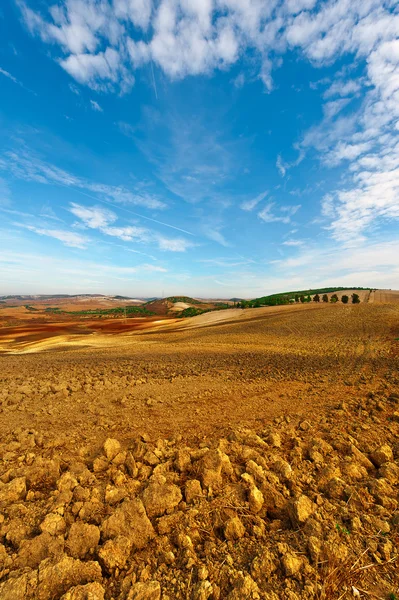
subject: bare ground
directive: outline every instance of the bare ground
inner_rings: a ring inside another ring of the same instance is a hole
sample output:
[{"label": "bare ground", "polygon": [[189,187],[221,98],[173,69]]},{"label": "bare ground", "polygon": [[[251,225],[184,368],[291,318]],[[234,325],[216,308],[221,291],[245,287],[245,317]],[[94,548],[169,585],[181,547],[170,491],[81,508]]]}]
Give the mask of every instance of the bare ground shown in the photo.
[{"label": "bare ground", "polygon": [[[231,312],[228,320],[212,323],[206,315],[181,323],[155,324],[156,329],[118,333],[70,334],[35,340],[9,339],[0,358],[1,442],[0,509],[0,599],[38,598],[143,600],[281,598],[353,598],[352,584],[364,598],[383,598],[399,593],[397,571],[399,464],[399,398],[398,393],[399,305],[367,303],[356,306],[317,305]],[[121,527],[127,518],[134,530]],[[143,544],[133,535],[138,527]],[[119,440],[104,445],[107,437]]]}]

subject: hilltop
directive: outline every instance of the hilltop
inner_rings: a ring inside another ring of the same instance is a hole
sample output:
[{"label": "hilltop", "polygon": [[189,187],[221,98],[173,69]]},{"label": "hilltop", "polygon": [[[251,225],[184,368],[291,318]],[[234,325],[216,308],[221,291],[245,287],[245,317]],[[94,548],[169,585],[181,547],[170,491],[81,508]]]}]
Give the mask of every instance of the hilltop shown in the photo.
[{"label": "hilltop", "polygon": [[155,314],[162,316],[192,317],[213,310],[219,310],[223,308],[229,308],[231,304],[227,301],[217,301],[196,299],[186,296],[171,296],[163,299],[158,299],[148,302],[144,305],[146,309]]}]

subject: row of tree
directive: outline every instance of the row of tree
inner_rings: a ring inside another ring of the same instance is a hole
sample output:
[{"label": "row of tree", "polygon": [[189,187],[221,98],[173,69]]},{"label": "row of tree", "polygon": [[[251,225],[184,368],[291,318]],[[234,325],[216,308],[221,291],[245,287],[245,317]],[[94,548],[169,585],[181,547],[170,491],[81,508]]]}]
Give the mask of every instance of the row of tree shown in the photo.
[{"label": "row of tree", "polygon": [[[293,303],[310,303],[312,300],[311,294],[303,295],[305,294],[296,294],[292,297],[286,296],[275,296],[270,299],[274,302],[268,301],[266,302],[261,299],[256,299],[251,301],[241,300],[237,305],[237,307],[246,308],[255,308],[267,305],[279,305]],[[340,301],[336,293],[332,294],[330,300],[327,293],[323,294],[322,296],[317,293],[313,296],[313,302],[317,303],[322,302],[329,303],[327,302],[335,303]],[[357,304],[360,303],[360,298],[357,293],[353,293],[350,297],[344,294],[341,298],[341,303],[348,304],[350,299],[353,304]]]},{"label": "row of tree", "polygon": [[[334,303],[339,302],[338,295],[335,293],[331,295],[330,301],[327,294],[323,294],[321,298],[319,294],[314,294],[313,301],[317,303],[321,301],[327,303],[329,302]],[[312,301],[310,295],[305,296],[303,295],[299,296],[295,294],[295,302],[299,302],[304,303]],[[351,294],[351,301],[354,305],[360,303],[360,296],[356,293]],[[341,299],[342,303],[347,304],[350,299],[348,295],[342,295]]]}]

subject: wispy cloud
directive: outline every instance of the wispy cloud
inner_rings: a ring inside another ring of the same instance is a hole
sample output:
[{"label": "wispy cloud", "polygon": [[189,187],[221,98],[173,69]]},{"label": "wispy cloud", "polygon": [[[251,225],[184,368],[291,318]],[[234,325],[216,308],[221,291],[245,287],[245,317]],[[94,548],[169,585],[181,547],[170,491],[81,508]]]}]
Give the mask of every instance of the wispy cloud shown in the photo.
[{"label": "wispy cloud", "polygon": [[219,258],[215,259],[202,259],[198,262],[208,265],[210,267],[217,267],[230,269],[235,268],[239,266],[242,266],[256,263],[256,261],[252,259],[246,259],[238,260],[234,258]]},{"label": "wispy cloud", "polygon": [[88,240],[86,237],[74,232],[67,231],[56,229],[52,229],[36,227],[31,225],[23,225],[19,223],[16,223],[17,226],[22,227],[39,235],[44,236],[50,237],[61,241],[64,245],[69,247],[82,249],[86,249],[88,244]]},{"label": "wispy cloud", "polygon": [[283,163],[281,155],[278,155],[277,157],[276,166],[279,172],[282,177],[285,177],[286,172],[287,168]]},{"label": "wispy cloud", "polygon": [[204,235],[209,239],[225,247],[229,247],[230,245],[221,231],[220,228],[208,226],[205,225],[204,231]]},{"label": "wispy cloud", "polygon": [[253,199],[242,202],[240,206],[241,209],[247,211],[251,211],[268,195],[268,191],[264,191],[254,198]]},{"label": "wispy cloud", "polygon": [[95,101],[94,100],[90,100],[90,104],[92,109],[97,112],[103,112],[103,108]]},{"label": "wispy cloud", "polygon": [[26,150],[20,150],[16,151],[6,151],[0,158],[0,168],[11,172],[15,177],[29,181],[33,181],[44,184],[51,184],[74,188],[98,194],[102,200],[111,200],[117,204],[142,206],[151,209],[162,209],[166,207],[165,203],[157,198],[148,194],[141,194],[132,192],[123,186],[115,186],[89,181],[68,172],[50,163],[44,161],[33,153]]},{"label": "wispy cloud", "polygon": [[283,245],[287,246],[296,247],[300,247],[304,245],[304,242],[300,240],[287,240],[283,242]]},{"label": "wispy cloud", "polygon": [[157,110],[147,109],[143,111],[143,119],[140,126],[134,128],[125,123],[119,123],[122,133],[133,139],[136,145],[154,167],[157,176],[170,192],[189,203],[207,202],[211,200],[226,203],[225,183],[236,176],[238,155],[242,161],[245,156],[247,143],[245,139],[235,140],[221,123],[217,110],[202,115],[198,114],[195,120],[187,120],[176,111],[169,111],[162,115]]},{"label": "wispy cloud", "polygon": [[328,89],[323,94],[324,98],[330,98],[336,96],[344,97],[348,96],[357,95],[360,91],[364,83],[364,79],[349,80],[345,81],[341,79],[337,79],[339,80],[334,81]]},{"label": "wispy cloud", "polygon": [[[287,224],[291,223],[291,217],[294,216],[301,207],[301,205],[287,206],[282,205],[277,208],[275,203],[271,202],[258,212],[258,217],[263,221],[267,223],[278,222],[282,223]],[[285,215],[279,215],[273,211],[274,207]]]},{"label": "wispy cloud", "polygon": [[282,156],[279,154],[276,161],[276,166],[282,178],[284,178],[288,170],[299,165],[304,158],[305,154],[304,148],[300,148],[298,144],[294,144],[294,148],[298,151],[298,155],[297,159],[296,159],[291,162],[287,162],[283,161]]},{"label": "wispy cloud", "polygon": [[132,225],[122,226],[116,223],[119,217],[112,211],[96,206],[87,207],[75,203],[71,203],[69,211],[80,220],[81,225],[88,228],[97,230],[105,235],[117,238],[125,242],[134,242],[148,244],[156,244],[160,250],[175,252],[184,252],[189,248],[193,246],[193,243],[183,238],[167,238],[152,230],[145,228]]}]

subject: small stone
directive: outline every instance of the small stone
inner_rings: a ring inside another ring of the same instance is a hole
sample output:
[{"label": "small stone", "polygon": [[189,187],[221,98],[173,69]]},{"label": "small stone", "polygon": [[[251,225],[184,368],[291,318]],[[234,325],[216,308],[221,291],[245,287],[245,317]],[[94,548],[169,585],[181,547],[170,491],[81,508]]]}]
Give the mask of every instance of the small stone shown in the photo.
[{"label": "small stone", "polygon": [[37,576],[37,571],[26,573],[18,577],[12,577],[0,584],[0,596],[1,600],[36,600]]},{"label": "small stone", "polygon": [[101,456],[96,458],[93,462],[93,472],[96,473],[102,472],[107,470],[109,466],[109,461],[103,456]]},{"label": "small stone", "polygon": [[115,439],[111,438],[109,438],[105,441],[104,446],[104,451],[106,456],[108,460],[112,461],[121,450],[121,445],[119,441]]},{"label": "small stone", "polygon": [[191,460],[190,453],[185,449],[179,449],[176,455],[175,463],[176,467],[180,472],[184,472],[188,470],[191,465]]},{"label": "small stone", "polygon": [[389,445],[385,444],[379,448],[372,453],[370,458],[373,463],[377,468],[382,466],[385,463],[393,461],[393,453],[392,449]]},{"label": "small stone", "polygon": [[378,473],[380,477],[387,479],[391,484],[399,484],[399,468],[396,464],[392,462],[388,462],[383,464],[379,469]]},{"label": "small stone", "polygon": [[61,538],[52,536],[47,532],[43,532],[43,533],[31,539],[24,539],[21,543],[18,554],[17,561],[17,565],[23,567],[37,568],[41,562],[47,558],[50,558],[56,561],[60,559],[63,554],[64,548],[64,543]]},{"label": "small stone", "polygon": [[68,471],[66,472],[65,472],[57,482],[57,487],[60,492],[71,491],[72,491],[78,486],[78,482],[75,476],[73,475]]},{"label": "small stone", "polygon": [[264,503],[264,497],[261,491],[254,484],[250,489],[248,498],[250,511],[255,514],[259,512],[262,508]]},{"label": "small stone", "polygon": [[303,564],[301,559],[293,553],[288,553],[283,556],[282,561],[282,565],[285,573],[287,577],[291,577],[297,574],[301,569]]},{"label": "small stone", "polygon": [[317,563],[319,556],[321,552],[321,543],[320,539],[314,536],[310,536],[308,540],[308,548],[309,554],[311,558],[314,563]]},{"label": "small stone", "polygon": [[39,565],[38,586],[34,600],[47,600],[60,597],[68,591],[72,586],[83,585],[92,582],[101,582],[102,578],[102,574],[100,566],[97,562],[93,561],[83,562],[66,556],[54,565],[50,559],[45,560]]},{"label": "small stone", "polygon": [[156,480],[151,482],[142,494],[142,499],[147,513],[149,517],[162,516],[167,510],[175,508],[179,504],[182,499],[182,495],[180,490],[176,485]]},{"label": "small stone", "polygon": [[100,531],[98,527],[94,525],[76,521],[71,526],[67,540],[66,545],[69,554],[75,558],[84,559],[92,550],[93,552],[99,543],[100,537]]},{"label": "small stone", "polygon": [[60,600],[104,600],[105,590],[101,584],[97,582],[93,582],[85,585],[76,586],[70,589],[67,593],[62,596]]},{"label": "small stone", "polygon": [[40,524],[40,528],[42,532],[47,532],[51,535],[56,536],[65,533],[66,528],[66,524],[65,519],[60,515],[55,513],[51,513],[45,516],[44,521]]},{"label": "small stone", "polygon": [[251,574],[254,579],[260,584],[264,585],[268,581],[272,575],[276,570],[278,565],[275,556],[266,548],[264,548],[260,555],[256,556],[252,562],[251,567]]},{"label": "small stone", "polygon": [[187,480],[185,484],[185,499],[188,504],[193,502],[202,496],[202,491],[201,484],[199,480],[194,479],[192,480]]},{"label": "small stone", "polygon": [[214,450],[208,450],[201,459],[199,464],[202,483],[205,487],[217,488],[221,487],[223,480],[222,474],[232,475],[233,469],[229,457],[224,453],[218,449]]},{"label": "small stone", "polygon": [[273,463],[272,467],[274,472],[284,481],[291,479],[292,475],[292,469],[288,462],[284,460],[280,459],[279,459]]},{"label": "small stone", "polygon": [[112,540],[108,540],[100,549],[98,553],[99,558],[109,572],[113,571],[116,568],[123,569],[126,565],[127,560],[129,557],[132,545],[129,539],[124,536],[119,536]]},{"label": "small stone", "polygon": [[118,507],[112,515],[103,521],[101,529],[104,540],[114,538],[121,535],[126,537],[131,540],[133,548],[142,548],[154,537],[155,533],[151,523],[148,518],[144,507],[142,503],[138,498],[134,500],[125,500],[120,507]]},{"label": "small stone", "polygon": [[122,500],[127,496],[127,492],[125,488],[121,487],[116,487],[108,485],[105,492],[105,502],[108,504],[113,505],[118,503]]},{"label": "small stone", "polygon": [[192,600],[207,600],[212,595],[213,591],[213,587],[211,583],[207,580],[201,581],[196,584],[193,590],[192,596]]},{"label": "small stone", "polygon": [[120,452],[112,459],[112,462],[115,466],[119,466],[125,463],[126,457],[127,457],[127,453],[125,452]]},{"label": "small stone", "polygon": [[153,581],[146,583],[137,583],[132,586],[128,593],[127,600],[160,600],[161,596],[161,588],[159,582],[155,581]]},{"label": "small stone", "polygon": [[298,499],[290,503],[288,509],[290,518],[292,523],[294,527],[297,526],[303,525],[312,514],[316,508],[313,503],[306,495],[301,495]]},{"label": "small stone", "polygon": [[26,481],[25,477],[19,477],[12,480],[8,483],[3,485],[0,489],[0,503],[7,503],[7,504],[15,502],[24,498],[26,494]]},{"label": "small stone", "polygon": [[272,432],[267,436],[266,440],[270,446],[278,448],[282,447],[281,446],[281,438],[280,434],[276,432]]},{"label": "small stone", "polygon": [[244,576],[240,571],[240,578],[235,582],[233,590],[229,594],[227,598],[229,600],[243,600],[245,599],[258,600],[260,597],[258,585],[256,583],[249,575]]},{"label": "small stone", "polygon": [[239,517],[234,517],[229,519],[225,525],[224,530],[224,535],[227,540],[234,540],[242,538],[245,534],[245,528]]},{"label": "small stone", "polygon": [[367,477],[367,471],[365,467],[354,462],[348,462],[342,465],[342,472],[346,478],[352,481],[359,481]]}]

